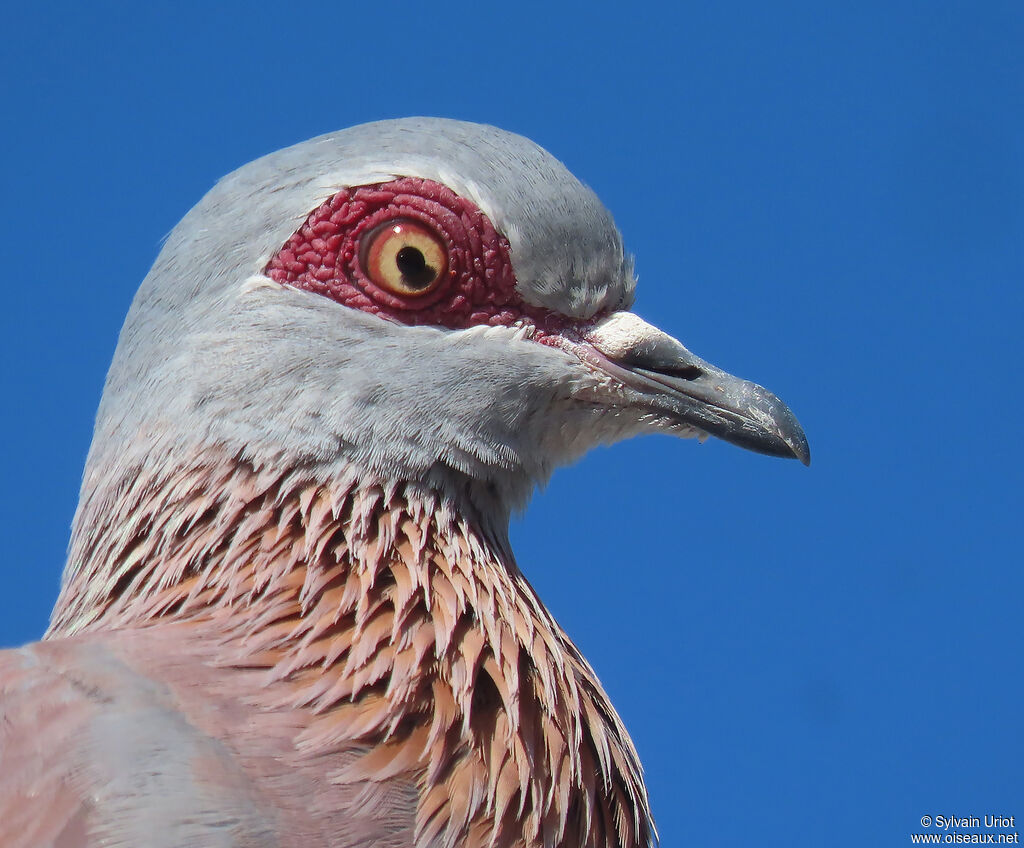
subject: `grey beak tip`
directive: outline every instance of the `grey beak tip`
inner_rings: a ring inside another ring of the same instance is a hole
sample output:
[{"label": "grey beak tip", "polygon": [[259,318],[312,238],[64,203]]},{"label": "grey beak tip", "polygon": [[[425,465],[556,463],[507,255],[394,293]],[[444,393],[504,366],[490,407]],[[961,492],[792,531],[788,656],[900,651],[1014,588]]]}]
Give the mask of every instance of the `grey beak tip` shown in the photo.
[{"label": "grey beak tip", "polygon": [[811,458],[809,445],[805,437],[795,446],[793,446],[795,457],[799,459],[803,465],[809,467],[811,463]]},{"label": "grey beak tip", "polygon": [[805,466],[809,466],[811,462],[810,448],[805,432],[796,417],[786,405],[774,395],[763,389],[766,398],[770,398],[770,406],[774,407],[776,420],[779,434],[784,442],[791,452],[792,457],[798,459]]}]

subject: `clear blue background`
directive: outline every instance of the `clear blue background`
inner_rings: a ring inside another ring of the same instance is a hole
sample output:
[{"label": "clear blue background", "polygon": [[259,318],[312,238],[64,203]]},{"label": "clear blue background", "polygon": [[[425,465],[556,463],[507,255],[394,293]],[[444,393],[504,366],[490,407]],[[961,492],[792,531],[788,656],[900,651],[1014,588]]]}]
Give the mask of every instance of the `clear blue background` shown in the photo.
[{"label": "clear blue background", "polygon": [[163,236],[218,177],[254,157],[323,132],[381,117],[427,113],[488,122],[528,135],[561,157],[610,206],[638,263],[638,311],[716,364],[769,386],[793,406],[809,434],[815,461],[810,469],[722,445],[650,437],[596,452],[556,477],[514,528],[517,555],[538,590],[598,670],[641,751],[664,845],[906,845],[922,814],[1024,815],[1022,707],[1021,384],[1024,249],[1024,4],[1013,2],[897,2],[668,4],[396,3],[11,4],[5,13],[2,79],[3,459],[1,645],[39,637],[56,590],[94,410],[123,315]]}]

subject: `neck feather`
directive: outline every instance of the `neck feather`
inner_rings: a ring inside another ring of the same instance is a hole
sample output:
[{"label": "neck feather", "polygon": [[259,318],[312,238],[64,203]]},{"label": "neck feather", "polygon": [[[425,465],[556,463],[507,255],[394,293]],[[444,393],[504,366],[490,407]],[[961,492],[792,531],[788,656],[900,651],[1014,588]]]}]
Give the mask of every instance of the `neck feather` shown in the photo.
[{"label": "neck feather", "polygon": [[314,472],[269,473],[236,459],[204,460],[157,477],[137,469],[124,485],[86,495],[76,520],[68,569],[48,637],[182,620],[208,622],[222,635],[224,665],[268,670],[265,707],[308,709],[313,717],[298,744],[312,756],[365,748],[366,755],[341,758],[345,765],[332,779],[355,782],[412,773],[421,789],[417,815],[418,845],[643,846],[655,837],[636,751],[592,669],[547,611],[510,557],[505,527],[493,528],[473,510],[435,492],[342,479],[318,480]]}]

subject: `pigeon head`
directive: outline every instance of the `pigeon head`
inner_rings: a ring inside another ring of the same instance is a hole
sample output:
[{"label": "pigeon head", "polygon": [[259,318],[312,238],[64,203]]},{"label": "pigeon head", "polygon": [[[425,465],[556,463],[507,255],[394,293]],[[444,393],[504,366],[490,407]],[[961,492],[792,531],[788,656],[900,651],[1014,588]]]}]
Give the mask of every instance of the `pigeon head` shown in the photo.
[{"label": "pigeon head", "polygon": [[521,137],[489,126],[422,118],[368,124],[320,137],[259,159],[223,179],[173,230],[131,307],[106,385],[85,483],[109,478],[110,468],[215,448],[259,466],[302,464],[332,475],[354,467],[383,481],[417,481],[437,490],[468,491],[507,512],[523,505],[535,485],[594,445],[650,431],[717,437],[766,453],[808,459],[807,441],[787,406],[761,387],[730,376],[691,354],[682,344],[629,312],[636,280],[613,219],[594,194],[544,149]]},{"label": "pigeon head", "polygon": [[[556,467],[595,445],[649,431],[715,436],[758,451],[808,460],[807,441],[789,410],[769,391],[721,372],[631,312],[634,277],[613,220],[595,196],[550,155],[523,138],[489,127],[429,118],[369,124],[309,141],[258,160],[224,179],[175,227],[130,308],[101,402],[62,587],[48,636],[160,647],[132,655],[147,674],[166,668],[199,716],[247,716],[220,751],[252,750],[253,787],[288,801],[295,845],[309,834],[342,834],[348,844],[650,846],[655,836],[637,753],[594,673],[518,570],[508,544],[508,517]],[[212,806],[205,794],[196,815],[216,814],[219,836],[237,808]],[[153,785],[151,759],[127,773]],[[263,727],[282,747],[262,748]]]}]

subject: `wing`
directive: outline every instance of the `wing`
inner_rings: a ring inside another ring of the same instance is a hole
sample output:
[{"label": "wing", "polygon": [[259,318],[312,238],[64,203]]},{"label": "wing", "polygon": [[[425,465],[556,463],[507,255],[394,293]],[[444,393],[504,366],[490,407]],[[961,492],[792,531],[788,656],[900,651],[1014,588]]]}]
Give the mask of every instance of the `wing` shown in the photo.
[{"label": "wing", "polygon": [[296,744],[310,717],[300,710],[267,711],[256,709],[243,698],[225,694],[225,671],[202,661],[177,634],[182,628],[150,628],[137,631],[116,631],[98,638],[75,637],[37,643],[17,650],[0,651],[0,845],[4,848],[94,848],[114,846],[164,848],[317,848],[371,844],[399,848],[412,844],[417,792],[412,782],[398,778],[343,786],[327,778],[347,761],[345,750],[336,750],[329,762],[299,756]]},{"label": "wing", "polygon": [[96,709],[95,700],[71,682],[52,672],[30,646],[19,650],[0,651],[0,844],[12,848],[66,848],[87,845],[86,835],[93,810],[87,798],[72,785],[76,747]]},{"label": "wing", "polygon": [[225,745],[197,729],[180,711],[164,686],[132,671],[102,644],[70,639],[39,643],[16,650],[0,652],[0,844],[7,848],[90,848],[101,845],[196,846],[263,848],[279,845],[258,791],[248,780]]}]

